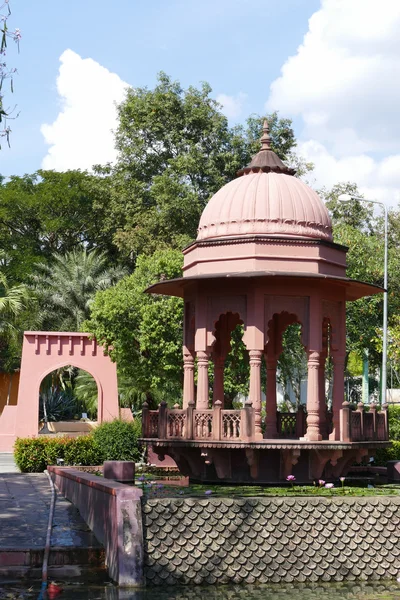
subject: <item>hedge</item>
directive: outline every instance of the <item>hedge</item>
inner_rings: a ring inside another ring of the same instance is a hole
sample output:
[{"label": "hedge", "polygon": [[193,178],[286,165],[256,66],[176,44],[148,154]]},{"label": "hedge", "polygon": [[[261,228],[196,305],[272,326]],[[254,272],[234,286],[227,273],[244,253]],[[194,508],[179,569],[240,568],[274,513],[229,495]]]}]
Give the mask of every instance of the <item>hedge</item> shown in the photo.
[{"label": "hedge", "polygon": [[391,447],[384,449],[380,449],[376,450],[374,457],[374,466],[386,466],[387,461],[392,460],[400,460],[400,441],[393,441]]},{"label": "hedge", "polygon": [[93,432],[87,435],[74,438],[41,436],[34,438],[17,438],[14,447],[14,459],[21,472],[42,472],[50,465],[57,465],[57,459],[63,459],[65,465],[72,466],[76,465],[83,466],[100,465],[106,460],[138,460],[141,455],[141,449],[138,443],[138,438],[140,434],[140,421],[131,423],[118,420],[110,422],[105,422],[95,428]]}]

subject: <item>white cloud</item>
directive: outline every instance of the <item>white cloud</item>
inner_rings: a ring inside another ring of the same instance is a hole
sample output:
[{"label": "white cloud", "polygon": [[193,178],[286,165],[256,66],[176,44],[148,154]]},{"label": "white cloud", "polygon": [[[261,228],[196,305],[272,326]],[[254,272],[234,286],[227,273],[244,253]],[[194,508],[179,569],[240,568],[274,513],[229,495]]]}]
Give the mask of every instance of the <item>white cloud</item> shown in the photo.
[{"label": "white cloud", "polygon": [[400,201],[400,153],[377,160],[366,154],[356,154],[343,157],[336,157],[328,151],[324,145],[315,140],[309,140],[305,142],[300,142],[297,150],[299,154],[315,165],[314,171],[306,177],[314,188],[324,187],[329,188],[339,182],[351,181],[357,183],[361,192],[368,198],[381,200],[392,206],[396,206]]},{"label": "white cloud", "polygon": [[93,164],[115,161],[116,155],[112,130],[116,128],[117,122],[115,103],[121,102],[124,97],[124,91],[128,86],[118,75],[109,71],[91,58],[84,59],[68,48],[60,57],[61,64],[57,80],[57,91],[60,98],[60,111],[53,123],[41,125],[41,130],[46,142],[50,147],[42,162],[42,168],[47,169],[64,170],[77,168],[90,169]]},{"label": "white cloud", "polygon": [[216,98],[217,102],[222,105],[222,111],[228,119],[236,119],[242,114],[243,106],[247,98],[247,94],[240,92],[236,96],[232,96],[224,94],[218,94]]},{"label": "white cloud", "polygon": [[381,0],[378,5],[375,0],[321,0],[321,8],[310,17],[308,31],[294,56],[288,58],[281,70],[281,75],[272,83],[266,107],[269,111],[277,109],[284,115],[301,118],[304,124],[299,151],[315,162],[316,167],[315,176],[318,184],[328,186],[341,180],[352,180],[375,195],[384,193],[389,197],[399,198],[400,182],[400,120],[397,115],[400,102],[400,35],[400,0]]}]

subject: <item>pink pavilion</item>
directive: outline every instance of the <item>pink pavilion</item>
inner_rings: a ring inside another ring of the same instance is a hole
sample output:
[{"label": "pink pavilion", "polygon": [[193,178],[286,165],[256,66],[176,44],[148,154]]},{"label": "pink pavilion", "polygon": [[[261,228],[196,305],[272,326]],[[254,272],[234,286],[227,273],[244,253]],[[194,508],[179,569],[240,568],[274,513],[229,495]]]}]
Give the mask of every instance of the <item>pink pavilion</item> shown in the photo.
[{"label": "pink pavilion", "polygon": [[[373,454],[376,448],[388,445],[387,406],[380,411],[373,404],[367,412],[360,403],[355,411],[344,399],[344,383],[346,302],[381,292],[382,288],[346,278],[346,248],[333,242],[331,220],[324,204],[316,193],[295,175],[295,171],[287,167],[271,148],[268,126],[265,121],[260,151],[246,168],[239,170],[237,178],[224,186],[211,198],[200,219],[197,240],[184,250],[183,277],[152,285],[147,292],[183,297],[185,307],[183,353],[184,373],[183,406],[170,409],[162,402],[157,411],[143,409],[143,438],[161,458],[166,455],[173,457],[182,472],[194,480],[214,482],[271,482],[283,480],[292,473],[300,482],[322,477],[335,478],[345,474],[353,463]],[[295,413],[281,413],[277,411],[276,379],[277,361],[282,350],[282,333],[292,323],[301,323],[301,340],[307,354],[308,371],[306,412],[301,408]],[[225,409],[224,404],[224,363],[230,348],[231,333],[238,324],[244,324],[243,340],[249,355],[250,369],[249,398],[240,410]],[[332,410],[328,412],[325,394],[325,365],[328,354],[333,363],[333,393]],[[261,365],[264,359],[267,373],[265,412],[262,405]],[[212,393],[209,381],[209,367],[211,360],[215,368]],[[194,379],[197,367],[197,387]]]}]

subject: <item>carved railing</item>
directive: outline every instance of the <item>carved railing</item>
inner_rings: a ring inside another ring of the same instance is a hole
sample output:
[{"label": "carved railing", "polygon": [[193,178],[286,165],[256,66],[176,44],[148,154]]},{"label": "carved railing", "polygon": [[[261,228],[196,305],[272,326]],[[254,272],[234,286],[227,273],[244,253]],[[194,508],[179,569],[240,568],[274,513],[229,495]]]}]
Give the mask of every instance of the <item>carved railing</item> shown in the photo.
[{"label": "carved railing", "polygon": [[298,439],[306,434],[306,415],[303,407],[301,404],[295,413],[285,412],[277,412],[277,425],[278,437],[284,439]]},{"label": "carved railing", "polygon": [[[158,411],[148,410],[148,404],[144,404],[142,413],[144,438],[195,440],[242,441],[255,441],[254,412],[250,401],[245,403],[245,407],[239,410],[224,410],[220,401],[215,402],[213,409],[196,410],[193,400],[185,410],[176,405],[170,410],[165,402],[161,403]],[[348,402],[344,402],[340,414],[340,441],[346,442],[381,441],[388,441],[388,424],[387,405],[382,406],[382,411],[377,411],[376,405],[371,404],[368,411],[364,411],[364,407],[360,402],[356,410],[352,410]],[[283,439],[299,439],[305,436],[306,430],[306,417],[304,409],[301,405],[296,413],[277,413],[277,420],[278,438]],[[326,426],[328,433],[330,428],[329,415],[327,415]]]},{"label": "carved railing", "polygon": [[381,411],[377,411],[377,407],[374,403],[369,406],[369,410],[365,412],[363,403],[359,403],[356,410],[353,410],[348,402],[343,402],[342,408],[340,412],[340,437],[341,441],[348,442],[373,441],[386,441],[389,439],[388,426],[388,405],[384,404]]},{"label": "carved railing", "polygon": [[222,410],[222,435],[223,439],[229,440],[240,439],[241,427],[241,411],[233,410]]},{"label": "carved railing", "polygon": [[277,412],[277,428],[279,437],[288,438],[296,438],[296,421],[297,413],[289,413]]},{"label": "carved railing", "polygon": [[146,437],[157,437],[158,431],[158,411],[149,411],[147,423]]},{"label": "carved railing", "polygon": [[169,410],[165,402],[161,403],[158,411],[150,411],[146,402],[143,406],[142,417],[143,438],[176,439],[233,441],[247,441],[253,438],[254,432],[254,411],[250,403],[246,403],[244,408],[237,410],[223,410],[221,401],[217,401],[212,409],[199,410],[194,408],[194,402],[189,403],[188,409],[180,409],[178,404]]},{"label": "carved railing", "polygon": [[194,410],[193,413],[193,426],[194,439],[213,439],[213,425],[216,425],[213,422],[213,410]]}]

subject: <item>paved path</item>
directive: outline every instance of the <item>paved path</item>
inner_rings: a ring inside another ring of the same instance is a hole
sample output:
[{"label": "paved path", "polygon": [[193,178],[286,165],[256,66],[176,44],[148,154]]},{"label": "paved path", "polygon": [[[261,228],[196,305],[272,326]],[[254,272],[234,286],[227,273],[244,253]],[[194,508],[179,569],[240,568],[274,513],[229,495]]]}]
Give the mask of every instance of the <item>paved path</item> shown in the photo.
[{"label": "paved path", "polygon": [[[38,474],[4,473],[0,474],[0,550],[16,548],[36,549],[44,547],[46,535],[51,495],[51,491],[48,479],[44,473]],[[100,545],[74,506],[58,493],[57,498],[54,518],[51,544],[55,546],[84,547],[99,547]]]},{"label": "paved path", "polygon": [[12,453],[0,453],[0,473],[14,473],[19,472],[19,470],[16,465],[14,461],[14,458]]}]

